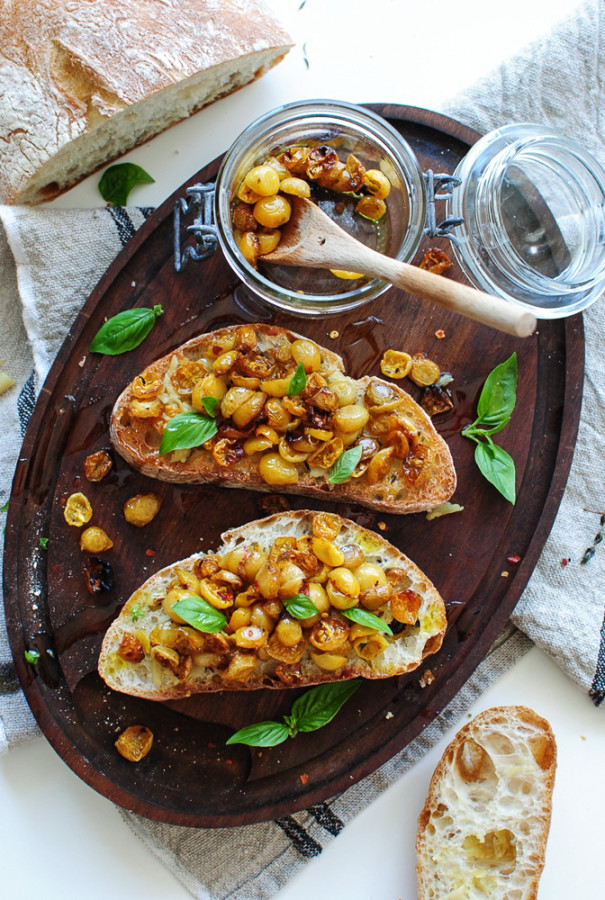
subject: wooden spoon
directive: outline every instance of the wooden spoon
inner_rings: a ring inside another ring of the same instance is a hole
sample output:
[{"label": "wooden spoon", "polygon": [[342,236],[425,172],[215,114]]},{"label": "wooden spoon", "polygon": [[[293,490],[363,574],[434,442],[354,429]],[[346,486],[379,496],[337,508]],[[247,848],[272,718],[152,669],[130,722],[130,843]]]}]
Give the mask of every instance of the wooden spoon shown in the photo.
[{"label": "wooden spoon", "polygon": [[502,299],[411,265],[395,260],[369,248],[346,233],[315,204],[306,198],[291,197],[292,213],[290,220],[283,228],[279,247],[262,258],[264,262],[287,265],[353,271],[379,278],[422,298],[459,313],[464,316],[518,337],[526,337],[532,334],[537,325],[535,317],[529,312]]}]

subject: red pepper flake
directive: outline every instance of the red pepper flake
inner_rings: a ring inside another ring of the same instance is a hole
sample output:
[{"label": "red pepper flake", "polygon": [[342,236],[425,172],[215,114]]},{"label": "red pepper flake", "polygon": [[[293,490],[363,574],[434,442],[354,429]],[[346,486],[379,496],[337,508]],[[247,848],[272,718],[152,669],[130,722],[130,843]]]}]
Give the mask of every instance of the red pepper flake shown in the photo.
[{"label": "red pepper flake", "polygon": [[230,759],[225,759],[225,764],[229,766],[233,764],[233,760],[229,758]]},{"label": "red pepper flake", "polygon": [[446,335],[445,331],[442,329],[438,329],[435,333],[435,337],[438,339],[444,339]]},{"label": "red pepper flake", "polygon": [[302,784],[305,785],[308,783],[309,775],[305,773],[304,773],[299,776],[299,777]]},{"label": "red pepper flake", "polygon": [[154,556],[156,551],[150,548],[147,548],[145,552],[146,556],[151,557],[153,557]]},{"label": "red pepper flake", "polygon": [[569,563],[570,562],[570,558],[562,558],[560,563],[562,567],[566,567]]},{"label": "red pepper flake", "polygon": [[215,749],[216,745],[216,744],[211,741],[210,740],[207,744],[208,749]]},{"label": "red pepper flake", "polygon": [[511,565],[516,565],[521,561],[521,557],[517,555],[512,555],[507,558],[507,562]]}]

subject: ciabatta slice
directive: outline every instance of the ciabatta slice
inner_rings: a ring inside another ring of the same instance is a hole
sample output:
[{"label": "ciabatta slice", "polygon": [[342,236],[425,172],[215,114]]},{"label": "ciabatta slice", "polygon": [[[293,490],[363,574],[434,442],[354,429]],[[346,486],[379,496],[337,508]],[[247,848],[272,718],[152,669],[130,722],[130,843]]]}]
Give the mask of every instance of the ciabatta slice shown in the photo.
[{"label": "ciabatta slice", "polygon": [[[424,657],[440,648],[446,628],[445,604],[435,587],[413,562],[381,536],[341,517],[304,510],[273,515],[225,533],[216,554],[197,554],[157,572],[132,595],[104,637],[98,671],[111,689],[154,700],[168,700],[208,691],[295,687],[359,677],[374,679],[403,674],[417,667]],[[203,597],[215,589],[223,592],[217,600],[226,618],[225,628],[218,634],[205,634],[175,620],[167,611],[167,593],[173,589]],[[284,603],[290,594],[308,596],[322,608],[312,621],[289,616]],[[391,635],[358,625],[343,613],[343,604],[368,611],[390,627]],[[259,644],[254,648],[240,645],[247,635],[232,624],[246,616],[250,612],[250,637]],[[300,641],[281,643],[282,634],[300,628]],[[353,586],[347,600],[339,590],[345,583]],[[340,566],[321,562],[317,553]],[[271,571],[279,573],[272,582]]]},{"label": "ciabatta slice", "polygon": [[[148,476],[171,482],[212,483],[261,491],[277,491],[358,503],[384,512],[411,513],[436,507],[450,498],[456,487],[456,474],[449,449],[422,408],[400,386],[369,375],[358,380],[346,377],[340,356],[286,329],[261,324],[228,327],[197,337],[170,354],[154,362],[120,394],[112,412],[110,432],[115,448],[131,465]],[[212,373],[218,364],[223,390],[247,384],[254,397],[267,402],[242,428],[230,418],[222,401],[216,409],[219,434],[209,442],[191,449],[160,454],[159,449],[166,424],[179,413],[203,412],[194,379],[204,385],[203,368]],[[271,393],[288,383],[295,370],[301,344],[316,348],[315,370],[309,367],[304,392],[289,396]],[[355,471],[339,483],[332,483],[332,472],[339,455],[362,443],[365,453]],[[270,456],[289,471],[287,477],[270,480],[262,465]],[[264,449],[251,451],[250,438],[267,434],[267,424],[273,433]],[[257,368],[269,370],[270,376],[254,379],[247,374]],[[359,427],[352,428],[353,414],[358,417]],[[318,448],[329,448],[318,461]],[[233,366],[224,373],[224,367],[233,359]],[[280,421],[280,410],[287,407],[284,418]]]},{"label": "ciabatta slice", "polygon": [[511,706],[488,709],[462,728],[447,748],[433,775],[425,806],[420,816],[416,846],[418,893],[419,900],[530,900],[535,898],[543,866],[550,821],[556,762],[556,745],[549,723],[527,707]]}]

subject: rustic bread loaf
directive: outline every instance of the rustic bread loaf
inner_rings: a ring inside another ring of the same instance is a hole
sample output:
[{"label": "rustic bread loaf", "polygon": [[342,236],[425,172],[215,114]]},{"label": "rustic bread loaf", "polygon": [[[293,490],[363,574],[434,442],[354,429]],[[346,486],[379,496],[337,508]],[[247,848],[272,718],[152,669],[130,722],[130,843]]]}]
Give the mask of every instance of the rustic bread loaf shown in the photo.
[{"label": "rustic bread loaf", "polygon": [[[98,669],[106,683],[115,690],[153,700],[166,700],[209,691],[296,687],[360,677],[374,679],[403,674],[416,668],[424,657],[439,650],[446,628],[445,604],[435,587],[413,562],[381,536],[341,517],[303,510],[278,514],[250,523],[222,535],[222,543],[216,553],[198,554],[158,571],[132,595],[104,637]],[[176,601],[192,594],[221,608],[226,624],[220,632],[204,634],[185,624],[172,607]],[[302,594],[309,598],[317,614],[303,620],[289,613],[284,601]],[[351,610],[373,615],[390,628],[391,634],[360,624],[345,615]]]},{"label": "rustic bread loaf", "polygon": [[[336,354],[286,329],[257,324],[227,327],[193,339],[174,352],[154,362],[123,391],[114,406],[110,428],[111,438],[120,455],[144,474],[164,481],[188,483],[217,483],[227,487],[243,487],[261,491],[276,491],[355,502],[385,512],[410,513],[433,508],[450,498],[456,486],[456,476],[449,449],[422,408],[397,385],[369,376],[356,380],[343,375],[343,360]],[[163,429],[178,413],[204,412],[200,394],[213,393],[220,402],[217,411],[218,434],[198,447],[160,454]],[[363,453],[357,466],[341,483],[334,483],[334,467],[346,451],[361,444]],[[299,361],[307,370],[307,383],[300,392],[288,396],[286,389]]]},{"label": "rustic bread loaf", "polygon": [[6,203],[37,203],[52,198],[101,166],[206,105],[259,77],[285,55],[292,42],[262,0],[69,0],[41,0],[35,3],[0,0],[0,198]]},{"label": "rustic bread loaf", "polygon": [[529,708],[512,706],[489,709],[464,726],[446,749],[434,773],[425,806],[420,816],[416,846],[418,891],[419,900],[481,900],[486,897],[496,900],[531,900],[537,896],[538,882],[542,871],[549,828],[556,762],[556,744],[549,724]]}]

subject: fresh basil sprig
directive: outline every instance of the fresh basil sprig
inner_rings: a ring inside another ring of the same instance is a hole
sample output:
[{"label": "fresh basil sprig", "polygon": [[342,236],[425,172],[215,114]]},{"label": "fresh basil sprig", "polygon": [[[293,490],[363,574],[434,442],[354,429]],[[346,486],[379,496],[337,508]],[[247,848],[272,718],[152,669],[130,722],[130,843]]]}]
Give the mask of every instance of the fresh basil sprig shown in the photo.
[{"label": "fresh basil sprig", "polygon": [[227,744],[241,743],[251,746],[275,746],[283,742],[289,737],[293,738],[300,732],[310,732],[318,729],[329,723],[358,688],[361,681],[355,680],[320,685],[310,689],[298,698],[293,704],[290,715],[283,716],[283,723],[272,721],[265,721],[247,726],[239,730],[227,740]]},{"label": "fresh basil sprig", "polygon": [[290,379],[286,394],[289,396],[296,395],[302,392],[306,386],[307,382],[307,379],[303,363],[299,362],[294,373]]},{"label": "fresh basil sprig", "polygon": [[161,455],[177,450],[188,449],[199,446],[211,438],[219,431],[214,419],[196,412],[190,413],[180,413],[169,420],[162,435],[159,451]]},{"label": "fresh basil sprig", "polygon": [[284,600],[283,604],[290,615],[298,619],[307,619],[317,614],[318,610],[312,600],[305,594],[300,593]]},{"label": "fresh basil sprig", "polygon": [[157,318],[163,314],[162,306],[158,304],[151,309],[146,307],[125,310],[107,320],[97,333],[90,346],[90,351],[107,355],[119,355],[135,348],[141,344],[151,331]]},{"label": "fresh basil sprig", "polygon": [[99,180],[98,188],[101,195],[105,201],[115,206],[126,206],[130,191],[139,184],[154,183],[155,181],[144,169],[134,163],[120,163],[107,168]]},{"label": "fresh basil sprig", "polygon": [[387,634],[392,635],[393,633],[389,625],[377,616],[366,610],[356,607],[340,610],[341,614],[347,618],[361,625]]},{"label": "fresh basil sprig", "polygon": [[475,461],[483,476],[510,502],[514,504],[516,498],[514,461],[507,452],[493,442],[492,436],[505,428],[509,422],[515,407],[518,374],[516,353],[512,353],[508,360],[494,368],[484,383],[477,405],[477,420],[462,430],[462,435],[476,442]]},{"label": "fresh basil sprig", "polygon": [[363,449],[361,445],[356,445],[343,452],[337,460],[332,468],[328,477],[328,481],[334,484],[341,483],[347,480],[354,471],[360,460],[362,455]]},{"label": "fresh basil sprig", "polygon": [[204,633],[218,633],[226,627],[226,617],[222,612],[214,607],[207,600],[193,594],[174,603],[172,609],[191,626]]},{"label": "fresh basil sprig", "polygon": [[216,409],[218,405],[219,401],[215,397],[209,396],[205,396],[201,398],[201,402],[208,416],[215,418],[216,414]]}]

